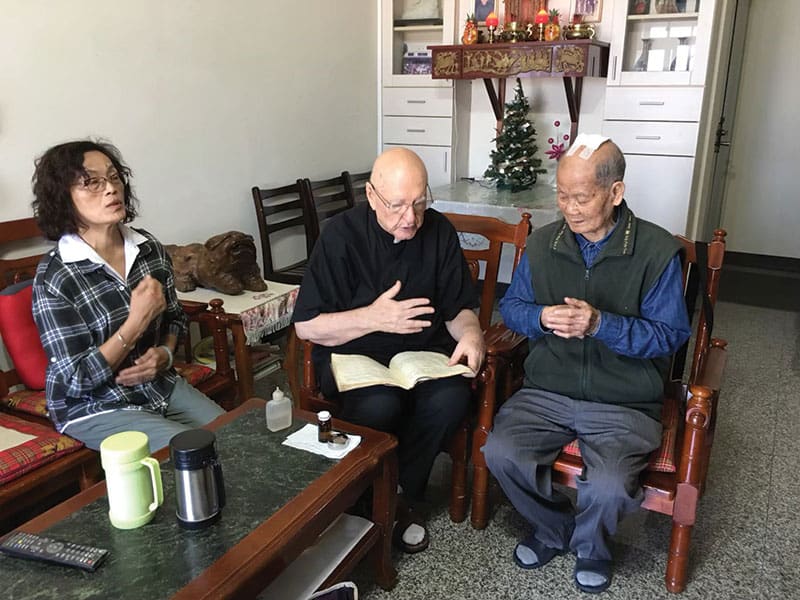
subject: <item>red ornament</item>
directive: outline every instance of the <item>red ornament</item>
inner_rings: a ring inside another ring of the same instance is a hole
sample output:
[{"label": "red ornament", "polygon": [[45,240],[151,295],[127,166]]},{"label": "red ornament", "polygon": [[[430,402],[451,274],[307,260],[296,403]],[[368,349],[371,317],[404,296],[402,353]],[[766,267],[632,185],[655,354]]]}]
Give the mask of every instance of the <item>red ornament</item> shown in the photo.
[{"label": "red ornament", "polygon": [[487,27],[496,27],[499,23],[499,19],[496,13],[492,12],[486,17],[485,23],[486,22]]}]

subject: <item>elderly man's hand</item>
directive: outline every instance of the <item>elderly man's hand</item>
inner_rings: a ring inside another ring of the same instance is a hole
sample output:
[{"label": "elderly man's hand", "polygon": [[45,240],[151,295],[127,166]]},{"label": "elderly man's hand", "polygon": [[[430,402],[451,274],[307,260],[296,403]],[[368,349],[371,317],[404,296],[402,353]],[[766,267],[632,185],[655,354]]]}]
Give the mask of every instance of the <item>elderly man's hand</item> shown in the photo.
[{"label": "elderly man's hand", "polygon": [[554,305],[543,308],[541,316],[541,325],[545,328],[552,330],[555,335],[565,338],[582,338],[586,335],[595,332],[600,315],[598,310],[585,301],[565,296],[563,305]]},{"label": "elderly man's hand", "polygon": [[415,298],[398,301],[394,300],[401,288],[401,282],[397,280],[394,285],[376,299],[371,306],[372,317],[375,321],[377,330],[389,333],[407,334],[418,333],[431,325],[430,321],[416,319],[417,316],[434,313],[434,309],[428,298]]}]

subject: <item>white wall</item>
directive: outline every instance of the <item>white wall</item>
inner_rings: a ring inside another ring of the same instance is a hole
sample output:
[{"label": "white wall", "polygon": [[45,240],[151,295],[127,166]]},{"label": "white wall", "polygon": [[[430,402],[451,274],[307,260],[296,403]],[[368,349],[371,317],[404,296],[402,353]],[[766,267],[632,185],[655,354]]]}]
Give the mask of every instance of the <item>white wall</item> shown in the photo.
[{"label": "white wall", "polygon": [[142,207],[136,222],[167,242],[203,241],[212,235],[233,228],[257,235],[250,188],[282,185],[302,176],[317,178],[334,176],[345,169],[364,171],[370,166],[377,148],[376,3],[368,0],[313,0],[300,5],[284,0],[139,0],[121,3],[96,0],[0,0],[0,221],[30,216],[32,159],[57,142],[96,135],[114,142],[134,171],[134,185]]}]

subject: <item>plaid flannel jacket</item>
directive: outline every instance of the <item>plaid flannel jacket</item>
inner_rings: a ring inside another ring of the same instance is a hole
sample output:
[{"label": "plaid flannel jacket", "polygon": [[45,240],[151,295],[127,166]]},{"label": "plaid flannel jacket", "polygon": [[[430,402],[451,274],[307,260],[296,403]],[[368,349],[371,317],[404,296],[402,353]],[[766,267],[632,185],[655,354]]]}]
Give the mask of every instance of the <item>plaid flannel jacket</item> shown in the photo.
[{"label": "plaid flannel jacket", "polygon": [[122,409],[145,410],[164,413],[177,378],[174,368],[159,374],[153,381],[131,387],[115,384],[115,374],[99,350],[100,346],[119,329],[128,316],[132,291],[148,273],[162,284],[167,304],[166,310],[151,323],[120,366],[120,370],[129,366],[151,346],[158,345],[169,332],[180,338],[186,331],[187,318],[177,299],[171,262],[163,246],[148,232],[120,226],[125,238],[138,240],[138,253],[124,281],[105,266],[87,259],[64,263],[57,247],[44,257],[38,266],[33,286],[33,313],[48,360],[46,391],[49,414],[57,430],[63,431],[70,422],[105,412]]}]

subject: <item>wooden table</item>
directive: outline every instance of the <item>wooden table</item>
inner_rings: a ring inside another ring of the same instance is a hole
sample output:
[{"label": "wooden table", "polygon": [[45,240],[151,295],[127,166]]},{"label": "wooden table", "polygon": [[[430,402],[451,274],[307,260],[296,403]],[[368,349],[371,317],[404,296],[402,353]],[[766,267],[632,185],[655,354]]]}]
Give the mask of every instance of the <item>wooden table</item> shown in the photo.
[{"label": "wooden table", "polygon": [[[47,535],[110,549],[108,560],[94,573],[0,556],[0,569],[4,575],[4,592],[9,598],[48,597],[63,599],[88,597],[196,598],[249,598],[257,595],[369,487],[373,486],[372,526],[323,585],[342,578],[360,559],[370,556],[378,584],[387,589],[395,585],[397,574],[391,562],[391,534],[394,517],[397,481],[396,440],[387,434],[334,421],[334,427],[363,436],[360,446],[338,461],[281,445],[287,434],[315,418],[310,413],[296,412],[293,428],[272,434],[265,427],[263,399],[252,399],[207,426],[217,432],[217,443],[225,480],[227,502],[219,522],[206,529],[195,531],[181,529],[176,522],[174,477],[170,463],[162,463],[164,502],[151,523],[134,530],[115,530],[108,520],[105,482],[101,482],[21,526],[19,530]],[[161,460],[168,458],[167,448],[154,454]]]},{"label": "wooden table", "polygon": [[267,287],[266,292],[255,292],[247,290],[240,295],[230,295],[206,288],[198,288],[190,292],[177,292],[178,299],[183,303],[207,304],[213,299],[223,299],[223,307],[227,321],[233,335],[235,359],[240,391],[240,402],[254,396],[254,377],[251,356],[247,346],[258,343],[263,336],[288,327],[290,323],[299,286],[295,285],[266,281]]}]

